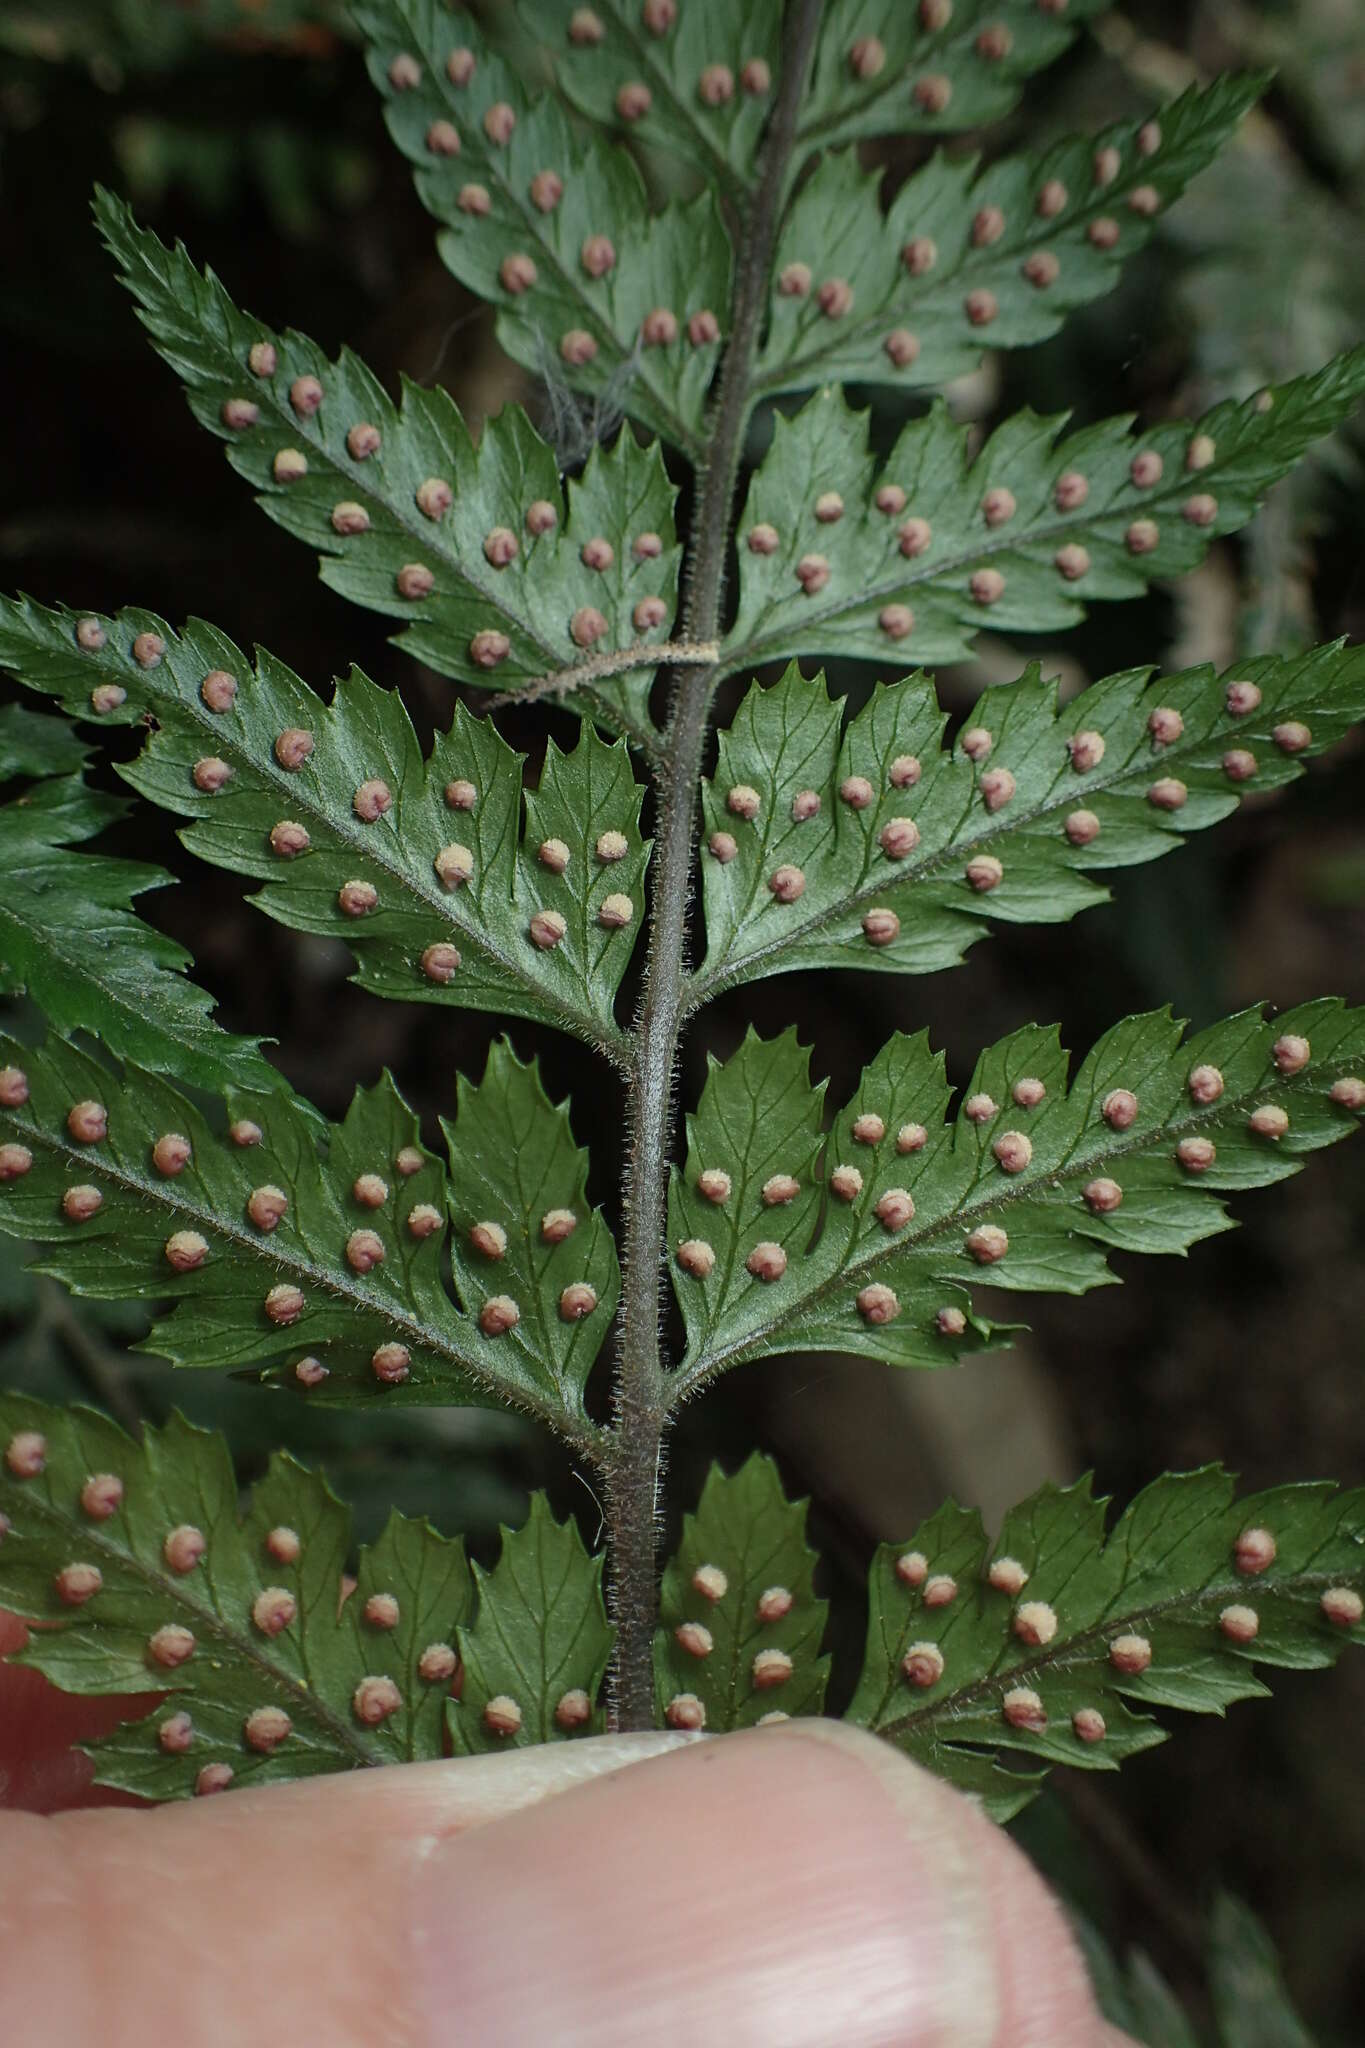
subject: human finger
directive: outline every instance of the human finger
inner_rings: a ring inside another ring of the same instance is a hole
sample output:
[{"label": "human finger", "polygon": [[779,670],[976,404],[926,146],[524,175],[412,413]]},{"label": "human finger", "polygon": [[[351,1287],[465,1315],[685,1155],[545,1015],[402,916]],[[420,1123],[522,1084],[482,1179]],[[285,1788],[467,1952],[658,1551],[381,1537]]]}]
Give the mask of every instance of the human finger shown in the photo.
[{"label": "human finger", "polygon": [[332,2048],[484,2048],[637,2044],[869,2048],[1108,2048],[1079,1960],[1047,1890],[1008,1839],[947,1788],[872,1739],[832,1723],[803,1722],[678,1748],[670,1736],[610,1738],[499,1757],[362,1773],[156,1810],[8,1817],[0,1841],[0,2011],[16,2044],[68,2048],[95,2035],[108,2048],[164,2037],[190,2048],[279,2048],[322,2039]]}]

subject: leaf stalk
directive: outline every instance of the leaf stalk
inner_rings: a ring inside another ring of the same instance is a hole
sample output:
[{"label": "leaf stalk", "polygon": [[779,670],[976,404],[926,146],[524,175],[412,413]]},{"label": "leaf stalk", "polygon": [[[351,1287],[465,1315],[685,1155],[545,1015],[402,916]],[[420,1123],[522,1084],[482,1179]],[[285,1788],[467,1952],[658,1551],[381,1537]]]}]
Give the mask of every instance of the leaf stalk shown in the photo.
[{"label": "leaf stalk", "polygon": [[[658,1492],[673,1392],[659,1342],[664,1305],[661,1253],[666,1241],[667,1163],[683,1012],[687,923],[691,901],[699,780],[719,662],[686,668],[677,680],[659,768],[651,935],[628,1083],[623,1280],[613,1403],[613,1427],[604,1449],[605,1508],[612,1563],[610,1602],[618,1637],[607,1697],[609,1726],[625,1730],[654,1726],[653,1639],[657,1609]],[[752,397],[752,373],[800,107],[824,0],[797,0],[787,16],[783,67],[752,200],[739,239],[730,336],[714,403],[686,563],[681,639],[693,643],[716,640],[721,620],[734,500]]]}]

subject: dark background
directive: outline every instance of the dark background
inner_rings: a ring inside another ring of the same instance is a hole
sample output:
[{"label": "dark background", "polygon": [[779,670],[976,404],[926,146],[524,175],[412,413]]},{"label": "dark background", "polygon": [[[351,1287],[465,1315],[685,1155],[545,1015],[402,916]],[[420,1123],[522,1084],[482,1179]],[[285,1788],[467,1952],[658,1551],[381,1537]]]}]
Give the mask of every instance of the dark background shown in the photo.
[{"label": "dark background", "polygon": [[[103,610],[130,603],[211,619],[244,645],[259,641],[319,685],[354,661],[444,724],[456,689],[387,646],[384,623],[323,588],[311,557],[262,518],[144,340],[88,222],[94,180],[125,193],[165,239],[179,234],[254,313],[359,351],[383,379],[444,380],[471,419],[534,393],[495,348],[491,317],[446,274],[338,10],[294,1],[0,0],[0,587]],[[1362,1311],[1365,1296],[1365,1145],[1321,1155],[1292,1186],[1239,1201],[1243,1229],[1160,1266],[1114,1261],[1129,1286],[1027,1307],[1033,1331],[1013,1354],[936,1377],[812,1357],[745,1370],[684,1416],[671,1453],[675,1504],[694,1499],[707,1461],[763,1444],[812,1503],[849,1682],[863,1624],[858,1583],[874,1540],[905,1534],[950,1491],[994,1517],[1041,1481],[1095,1470],[1098,1488],[1124,1499],[1159,1471],[1221,1458],[1251,1486],[1318,1475],[1365,1483]],[[1178,207],[1120,286],[1048,344],[988,366],[955,396],[985,422],[1018,405],[1159,419],[1312,367],[1365,332],[1365,28],[1357,0],[1138,1],[1085,35],[1010,123],[970,142],[992,152],[1143,112],[1196,76],[1270,60],[1279,77],[1239,141]],[[1365,1001],[1365,749],[1349,741],[1286,793],[1257,799],[1168,862],[1124,872],[1114,902],[1068,927],[1002,931],[950,976],[791,976],[726,999],[688,1045],[686,1091],[696,1092],[706,1050],[797,1017],[820,1071],[844,1087],[892,1028],[927,1025],[960,1082],[982,1046],[1027,1019],[1060,1020],[1065,1043],[1082,1050],[1117,1014],[1167,1001],[1197,1024],[1261,997],[1283,1005],[1326,991]],[[1359,1904],[1365,1892],[1365,1660],[1348,1656],[1332,1673],[1275,1676],[1276,1701],[1177,1726],[1174,1742],[1110,1780],[1058,1774],[1019,1830],[1052,1875],[1079,1891],[1119,1941],[1146,1944],[1179,1986],[1197,1997],[1200,1915],[1218,1883],[1242,1893],[1270,1923],[1298,2004],[1325,2042],[1358,2042],[1365,1995]],[[50,1395],[92,1397],[126,1420],[179,1406],[228,1430],[246,1481],[277,1442],[324,1463],[370,1535],[394,1501],[487,1549],[536,1484],[596,1531],[594,1506],[557,1451],[519,1421],[463,1413],[357,1427],[238,1385],[183,1375],[123,1352],[139,1318],[91,1311],[23,1275],[0,1248],[0,1377]],[[977,661],[942,680],[955,710],[1038,651],[1074,686],[1142,659],[1169,666],[1365,632],[1361,431],[1341,434],[1179,589],[1101,611],[1059,648],[983,636]],[[496,1019],[378,1002],[349,986],[345,948],[292,935],[252,913],[227,875],[190,865],[165,817],[146,808],[105,842],[187,876],[140,908],[191,948],[228,1027],[276,1035],[282,1070],[330,1114],[386,1063],[429,1123],[451,1103],[455,1070],[479,1071]],[[564,1040],[515,1023],[518,1050],[539,1052],[553,1094],[573,1090],[579,1134],[617,1128],[608,1075]],[[598,1155],[596,1195],[613,1210],[616,1160]],[[881,152],[896,178],[920,160],[918,145]],[[545,720],[503,727],[535,756]],[[506,6],[481,10],[494,34],[516,35]],[[861,693],[869,672],[849,667],[835,683]]]}]

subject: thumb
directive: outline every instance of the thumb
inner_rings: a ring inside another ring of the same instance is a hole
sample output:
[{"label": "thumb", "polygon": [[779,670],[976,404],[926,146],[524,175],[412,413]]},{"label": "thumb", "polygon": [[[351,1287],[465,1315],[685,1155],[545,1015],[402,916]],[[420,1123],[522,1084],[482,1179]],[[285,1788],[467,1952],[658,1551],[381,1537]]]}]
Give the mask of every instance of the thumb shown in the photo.
[{"label": "thumb", "polygon": [[141,1813],[109,1811],[0,1818],[0,2017],[15,2048],[67,2048],[96,2037],[108,2048],[172,2039],[185,2048],[289,2048],[320,2040],[335,2048],[498,2048],[715,2044],[715,2048],[1007,2048],[1101,2048],[1107,2041],[1058,1911],[1023,1856],[964,1800],[875,1740],[832,1723],[808,1721],[684,1746],[664,1735],[611,1738],[491,1759],[388,1769]]}]

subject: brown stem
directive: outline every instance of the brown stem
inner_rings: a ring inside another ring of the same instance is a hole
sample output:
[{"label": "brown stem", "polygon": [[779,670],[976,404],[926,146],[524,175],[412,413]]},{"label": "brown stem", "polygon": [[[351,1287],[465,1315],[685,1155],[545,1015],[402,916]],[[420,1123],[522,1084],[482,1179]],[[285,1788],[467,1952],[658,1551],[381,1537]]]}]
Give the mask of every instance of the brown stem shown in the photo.
[{"label": "brown stem", "polygon": [[[650,942],[627,1093],[626,1229],[613,1425],[604,1459],[605,1503],[612,1557],[611,1598],[618,1640],[609,1693],[609,1723],[623,1730],[654,1725],[652,1646],[657,1610],[657,1507],[668,1405],[667,1375],[660,1351],[668,1167],[700,772],[717,666],[688,668],[677,680],[659,774]],[[752,396],[752,374],[795,130],[824,0],[794,0],[787,19],[783,69],[761,158],[758,182],[739,242],[730,334],[711,418],[689,545],[681,637],[692,644],[718,637],[731,531],[731,515]]]}]

